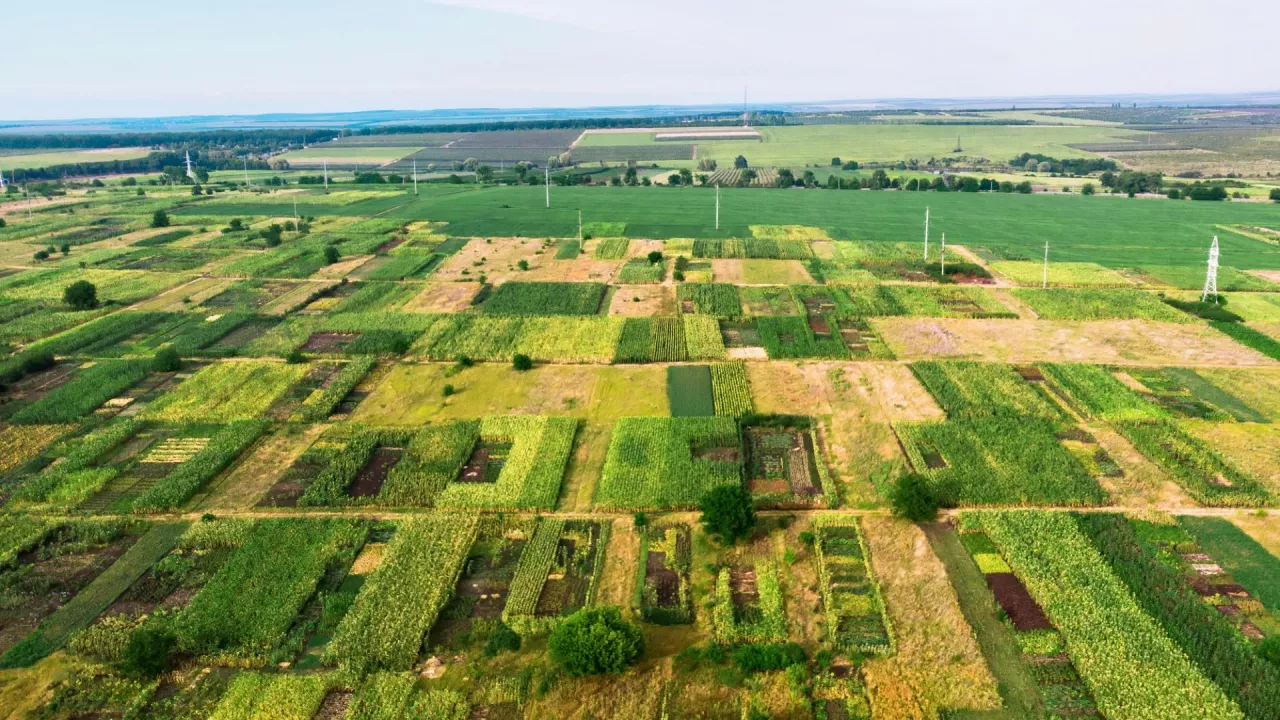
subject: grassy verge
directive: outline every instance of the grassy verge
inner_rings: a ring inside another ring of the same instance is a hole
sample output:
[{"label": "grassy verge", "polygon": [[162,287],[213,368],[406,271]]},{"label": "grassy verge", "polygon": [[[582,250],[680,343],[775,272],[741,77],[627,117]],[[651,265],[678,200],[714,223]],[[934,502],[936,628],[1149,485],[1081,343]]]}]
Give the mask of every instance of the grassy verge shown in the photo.
[{"label": "grassy verge", "polygon": [[134,543],[132,547],[88,586],[55,612],[37,629],[8,651],[0,660],[0,667],[12,667],[27,666],[61,648],[75,632],[88,625],[153,565],[170,550],[187,527],[187,523],[157,524]]},{"label": "grassy verge", "polygon": [[1187,517],[1179,518],[1179,523],[1192,535],[1205,551],[1218,561],[1230,574],[1273,613],[1280,612],[1280,559],[1270,553],[1261,545],[1239,528],[1226,519],[1211,517]]},{"label": "grassy verge", "polygon": [[1253,349],[1273,359],[1280,360],[1280,342],[1257,330],[1240,323],[1224,322],[1211,322],[1210,325],[1219,331],[1229,336],[1241,344]]},{"label": "grassy verge", "polygon": [[974,713],[965,717],[1041,717],[1045,712],[1036,683],[1020,659],[1017,644],[998,616],[994,599],[981,572],[961,543],[955,531],[945,524],[937,523],[922,526],[934,552],[945,567],[956,593],[962,613],[974,631],[981,651],[998,683],[998,689],[1004,702],[1004,710],[997,712]]}]

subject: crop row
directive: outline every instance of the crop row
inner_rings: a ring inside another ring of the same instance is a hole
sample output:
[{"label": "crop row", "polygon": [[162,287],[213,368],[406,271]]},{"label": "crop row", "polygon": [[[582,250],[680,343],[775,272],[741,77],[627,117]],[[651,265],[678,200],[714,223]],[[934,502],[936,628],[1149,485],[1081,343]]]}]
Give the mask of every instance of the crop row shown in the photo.
[{"label": "crop row", "polygon": [[1180,718],[1244,718],[1238,706],[1202,674],[1156,622],[1144,612],[1127,587],[1116,576],[1071,516],[1061,513],[1030,511],[1004,511],[979,514],[978,522],[1066,640],[1067,649],[1105,717],[1115,720],[1176,720]]},{"label": "crop row", "polygon": [[716,319],[703,315],[684,315],[679,317],[626,318],[619,333],[614,360],[619,363],[670,362],[723,359],[725,355],[723,340]]},{"label": "crop row", "polygon": [[25,424],[49,424],[74,422],[90,414],[105,402],[141,380],[147,375],[148,365],[147,361],[129,360],[125,361],[101,361],[76,373],[75,377],[13,415],[11,422]]},{"label": "crop row", "polygon": [[725,417],[739,417],[751,413],[753,409],[752,398],[744,364],[736,362],[724,362],[710,365],[715,415]]},{"label": "crop row", "polygon": [[552,316],[557,315],[594,315],[598,310],[606,289],[603,283],[537,282],[507,282],[496,287],[479,308],[482,313],[496,315]]},{"label": "crop row", "polygon": [[694,257],[701,258],[781,259],[805,259],[813,257],[813,250],[807,241],[765,238],[732,238],[728,239],[694,239],[692,253]]},{"label": "crop row", "polygon": [[893,632],[878,582],[871,569],[865,541],[857,521],[822,519],[816,526],[815,551],[818,562],[820,588],[826,610],[825,625],[829,640],[843,652],[893,654],[895,645]]},{"label": "crop row", "polygon": [[[601,260],[615,260],[625,258],[629,248],[630,240],[624,237],[602,237],[598,242],[595,248],[594,257]],[[584,234],[588,232],[588,228],[584,227]]]},{"label": "crop row", "polygon": [[1109,421],[1142,420],[1167,418],[1169,414],[1156,405],[1147,401],[1118,379],[1104,367],[1086,364],[1043,364],[1039,368],[1055,385],[1064,392],[1077,411],[1084,415]]},{"label": "crop row", "polygon": [[407,670],[415,663],[424,636],[453,592],[478,526],[476,517],[457,513],[420,516],[401,523],[392,539],[381,564],[368,578],[325,649],[324,660],[362,675],[375,670]]},{"label": "crop row", "polygon": [[1015,418],[1030,417],[1056,421],[1064,417],[1063,411],[1051,400],[1025,380],[1010,365],[965,361],[923,361],[910,364],[912,371],[951,419],[971,419],[993,417]]},{"label": "crop row", "polygon": [[1198,502],[1212,506],[1258,506],[1273,501],[1271,494],[1254,478],[1232,466],[1201,440],[1189,434],[1170,421],[1135,421],[1119,421],[1113,424],[1136,448],[1166,471]]},{"label": "crop row", "polygon": [[540,519],[529,541],[523,550],[507,593],[507,601],[503,611],[504,622],[515,617],[533,615],[540,595],[554,561],[561,534],[565,524],[564,519],[545,517]]},{"label": "crop row", "polygon": [[345,364],[326,386],[316,389],[304,400],[291,419],[296,422],[320,422],[326,419],[343,400],[365,377],[376,363],[376,358],[364,355]]},{"label": "crop row", "polygon": [[681,283],[677,289],[677,299],[679,303],[690,302],[695,313],[725,318],[742,316],[742,310],[738,287],[728,283]]},{"label": "crop row", "polygon": [[434,499],[437,507],[508,509],[553,508],[556,502],[564,473],[568,463],[577,426],[577,418],[511,415],[484,418],[479,425],[480,439],[511,442],[511,446],[496,483],[451,483]]},{"label": "crop row", "polygon": [[363,543],[367,530],[363,521],[343,519],[271,519],[260,521],[249,536],[247,542],[236,551],[173,621],[173,628],[183,650],[203,655],[224,652],[248,658],[263,657],[283,641],[298,611],[314,593],[321,578],[332,564],[350,563]]},{"label": "crop row", "polygon": [[736,424],[731,418],[622,418],[615,424],[596,498],[601,507],[653,508],[690,507],[696,504],[705,492],[719,485],[740,482],[740,441]]},{"label": "crop row", "polygon": [[[786,639],[787,635],[783,595],[777,566],[773,561],[759,560],[752,565],[750,571],[754,573],[757,598],[754,602],[748,601],[741,605],[735,603],[732,582],[733,571],[729,568],[722,568],[717,577],[712,615],[713,634],[718,642],[725,644],[741,642],[778,642]],[[740,568],[740,572],[747,572],[746,568]]]}]

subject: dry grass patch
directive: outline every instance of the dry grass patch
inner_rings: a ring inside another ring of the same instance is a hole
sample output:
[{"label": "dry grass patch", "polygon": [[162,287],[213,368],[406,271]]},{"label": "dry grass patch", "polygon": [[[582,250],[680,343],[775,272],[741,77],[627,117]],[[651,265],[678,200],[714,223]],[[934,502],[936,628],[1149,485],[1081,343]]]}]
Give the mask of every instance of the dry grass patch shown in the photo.
[{"label": "dry grass patch", "polygon": [[[214,278],[200,278],[176,287],[133,306],[138,310],[169,312],[181,312],[200,305],[205,301],[223,292],[235,282],[234,280]],[[191,302],[184,302],[185,298]]]},{"label": "dry grass patch", "polygon": [[1088,429],[1101,447],[1123,471],[1123,477],[1115,478],[1100,476],[1096,478],[1105,491],[1110,495],[1112,504],[1129,508],[1155,507],[1166,509],[1190,508],[1200,506],[1185,491],[1160,468],[1139,451],[1122,435],[1108,427],[1096,427]]},{"label": "dry grass patch", "polygon": [[310,276],[317,279],[340,279],[346,277],[373,259],[374,255],[357,255],[341,259],[340,261],[323,267]]},{"label": "dry grass patch", "polygon": [[624,285],[618,287],[611,297],[608,314],[612,316],[637,317],[645,317],[677,314],[674,286],[654,285]]},{"label": "dry grass patch", "polygon": [[337,285],[337,281],[331,280],[321,281],[301,281],[296,283],[291,283],[291,289],[273,299],[257,310],[261,314],[275,316],[283,316],[304,304],[313,295],[324,291]]},{"label": "dry grass patch", "polygon": [[328,425],[318,424],[303,427],[300,432],[284,426],[274,435],[250,450],[245,458],[210,487],[207,499],[197,507],[201,512],[226,512],[252,508],[303,452],[327,429]]},{"label": "dry grass patch", "polygon": [[1187,421],[1182,424],[1185,429],[1204,440],[1230,463],[1258,480],[1273,493],[1280,493],[1280,425],[1252,423],[1218,423],[1202,421]]},{"label": "dry grass patch", "polygon": [[612,521],[612,528],[604,555],[605,564],[601,574],[596,597],[597,604],[619,606],[629,611],[633,598],[633,589],[636,585],[640,544],[640,536],[635,530],[633,519],[627,518],[620,518]]},{"label": "dry grass patch", "polygon": [[900,718],[936,718],[944,710],[998,710],[1002,705],[995,681],[978,648],[974,632],[964,618],[942,563],[934,554],[922,530],[908,522],[869,516],[863,519],[873,567],[880,580],[888,611],[897,634],[898,650],[895,656],[871,659],[863,666],[876,720]]},{"label": "dry grass patch", "polygon": [[1225,366],[1276,365],[1275,361],[1234,341],[1207,325],[1160,323],[1138,320],[1101,321],[1095,322],[945,318],[937,319],[893,317],[875,318],[871,322],[897,357],[905,359],[964,356],[969,359],[1011,363],[1066,362],[1176,366],[1218,365]]},{"label": "dry grass patch", "polygon": [[745,284],[745,276],[744,261],[739,259],[710,259],[712,271],[712,280],[719,283],[740,284]]},{"label": "dry grass patch", "polygon": [[1228,519],[1243,530],[1273,555],[1280,557],[1280,519],[1271,511],[1269,512],[1244,514],[1240,513]]},{"label": "dry grass patch", "polygon": [[666,248],[663,240],[645,239],[634,239],[629,242],[627,258],[644,258],[651,252],[657,251],[666,254]]},{"label": "dry grass patch", "polygon": [[451,313],[464,311],[470,307],[471,300],[481,287],[474,283],[448,282],[431,282],[423,290],[398,310],[405,312],[436,313]]},{"label": "dry grass patch", "polygon": [[1250,407],[1274,422],[1280,422],[1280,369],[1254,368],[1245,369],[1223,368],[1196,369],[1198,374],[1231,395],[1242,400]]},{"label": "dry grass patch", "polygon": [[527,261],[531,269],[553,262],[554,253],[544,252],[545,240],[529,238],[474,238],[461,249],[445,260],[433,274],[435,278],[443,281],[474,280],[481,274],[486,274],[490,282],[500,282],[528,273],[517,268],[520,260]]},{"label": "dry grass patch", "polygon": [[614,277],[621,265],[621,261],[599,260],[584,254],[572,260],[554,260],[554,255],[547,253],[541,256],[538,264],[534,265],[532,261],[530,269],[526,272],[520,273],[518,277],[502,276],[508,279],[517,279],[521,281],[561,282],[598,282],[607,283]]},{"label": "dry grass patch", "polygon": [[760,259],[747,259],[741,261],[745,284],[762,285],[778,285],[811,284],[815,281],[807,271],[801,261],[795,260]]}]

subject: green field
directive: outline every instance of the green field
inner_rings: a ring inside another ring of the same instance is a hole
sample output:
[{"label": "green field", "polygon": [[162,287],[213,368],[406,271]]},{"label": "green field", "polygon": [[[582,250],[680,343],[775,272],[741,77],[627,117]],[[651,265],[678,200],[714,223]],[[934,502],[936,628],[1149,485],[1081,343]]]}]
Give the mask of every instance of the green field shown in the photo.
[{"label": "green field", "polygon": [[[1072,148],[1070,144],[1123,142],[1134,131],[1103,127],[1050,126],[973,126],[955,127],[943,125],[819,125],[804,126],[761,127],[762,141],[740,140],[699,143],[698,158],[714,158],[722,166],[731,166],[734,156],[745,155],[752,167],[784,167],[801,168],[808,164],[829,166],[832,157],[862,162],[889,162],[965,156],[1004,162],[1024,152],[1039,153],[1059,158],[1092,157],[1092,153]],[[955,153],[958,135],[962,152]]]},{"label": "green field", "polygon": [[[330,165],[370,164],[383,165],[392,163],[422,149],[417,147],[379,146],[331,147],[323,146],[288,152],[279,157],[295,166],[320,167],[326,160]],[[421,169],[426,170],[425,162]]]},{"label": "green field", "polygon": [[115,148],[95,150],[77,150],[46,152],[26,154],[0,154],[0,169],[4,169],[7,180],[14,168],[35,169],[63,165],[139,159],[147,157],[152,151],[148,148],[138,147],[136,148]]},{"label": "green field", "polygon": [[[325,205],[323,195],[300,196],[299,211],[310,214],[366,215],[388,211],[384,217],[405,220],[449,221],[449,233],[462,236],[576,237],[579,207],[589,216],[625,222],[627,236],[642,238],[705,238],[750,237],[750,225],[788,225],[802,218],[806,225],[825,229],[834,239],[911,242],[922,236],[925,207],[931,208],[931,234],[947,233],[948,243],[987,248],[1009,259],[1034,260],[1042,258],[1044,241],[1051,243],[1051,260],[1099,263],[1110,268],[1157,264],[1164,266],[1202,266],[1212,236],[1220,236],[1223,265],[1241,269],[1280,268],[1280,248],[1223,230],[1221,224],[1265,225],[1280,222],[1280,207],[1273,204],[1170,202],[1108,197],[941,193],[799,191],[781,192],[753,189],[721,190],[721,225],[714,229],[714,194],[698,188],[552,188],[552,208],[545,209],[542,187],[497,187],[437,186],[415,198],[399,192],[343,206]],[[272,202],[250,199],[200,208],[202,213],[227,216],[278,215],[293,207],[291,196]]]}]

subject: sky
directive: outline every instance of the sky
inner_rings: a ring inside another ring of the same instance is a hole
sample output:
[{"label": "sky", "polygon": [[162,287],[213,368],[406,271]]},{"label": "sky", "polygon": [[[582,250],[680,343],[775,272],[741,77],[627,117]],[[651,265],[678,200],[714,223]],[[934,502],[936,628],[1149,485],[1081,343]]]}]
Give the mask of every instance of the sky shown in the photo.
[{"label": "sky", "polygon": [[1280,88],[1280,53],[1274,48],[1280,3],[1263,0],[1062,0],[1055,2],[1016,0],[877,0],[420,0],[150,0],[37,2],[12,0],[0,12],[0,117],[7,120],[485,107],[740,103],[745,85],[753,102],[797,102],[881,98],[962,98],[1089,94],[1274,91]]}]

